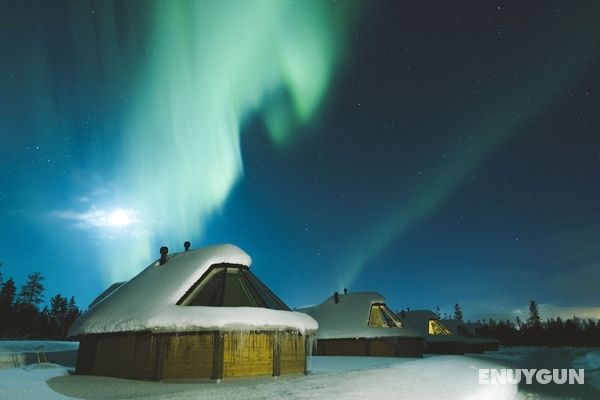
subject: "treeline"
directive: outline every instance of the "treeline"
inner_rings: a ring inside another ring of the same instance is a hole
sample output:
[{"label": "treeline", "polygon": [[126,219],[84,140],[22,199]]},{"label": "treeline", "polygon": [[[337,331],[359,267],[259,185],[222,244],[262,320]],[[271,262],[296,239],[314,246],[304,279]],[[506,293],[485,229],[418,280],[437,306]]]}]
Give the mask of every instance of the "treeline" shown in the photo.
[{"label": "treeline", "polygon": [[61,339],[66,338],[68,330],[74,321],[80,316],[81,312],[77,305],[73,296],[69,299],[58,294],[50,298],[49,304],[40,309],[44,298],[44,288],[43,283],[44,277],[39,271],[29,274],[27,280],[17,292],[17,287],[13,279],[4,280],[0,270],[0,338],[47,339]]},{"label": "treeline", "polygon": [[526,322],[517,317],[515,321],[505,320],[496,321],[492,319],[485,321],[477,321],[481,324],[480,333],[498,339],[502,345],[550,346],[555,347],[565,346],[590,347],[600,347],[600,321],[595,321],[591,319],[584,320],[576,317],[564,320],[560,318],[552,318],[542,321],[539,312],[537,303],[531,299],[529,306],[529,316]]}]

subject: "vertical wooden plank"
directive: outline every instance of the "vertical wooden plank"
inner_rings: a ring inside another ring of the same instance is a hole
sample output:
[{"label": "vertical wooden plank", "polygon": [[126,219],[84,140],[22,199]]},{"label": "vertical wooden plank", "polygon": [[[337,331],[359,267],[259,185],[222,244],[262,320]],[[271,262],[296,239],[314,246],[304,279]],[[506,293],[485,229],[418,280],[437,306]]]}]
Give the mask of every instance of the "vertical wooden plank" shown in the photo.
[{"label": "vertical wooden plank", "polygon": [[79,349],[77,354],[76,369],[76,374],[87,375],[92,373],[93,365],[94,360],[96,351],[96,345],[97,339],[93,336],[86,336],[80,338],[80,342]]},{"label": "vertical wooden plank", "polygon": [[155,353],[153,380],[158,381],[162,380],[163,374],[163,370],[164,362],[163,364],[165,350],[166,342],[168,338],[161,335],[151,336],[151,341],[154,341]]},{"label": "vertical wooden plank", "polygon": [[[308,347],[310,346],[310,342],[307,337],[308,336],[302,336],[302,338],[304,346],[305,353],[304,354],[304,370],[303,372],[305,375],[308,374],[308,355],[312,353],[308,353],[312,350]],[[316,338],[314,338],[315,342],[316,344]]]},{"label": "vertical wooden plank", "polygon": [[279,333],[275,332],[273,335],[273,371],[272,376],[277,376],[281,375],[281,347]]},{"label": "vertical wooden plank", "polygon": [[213,333],[214,337],[213,344],[213,366],[211,379],[219,380],[223,378],[223,368],[224,346],[223,334],[217,331]]}]

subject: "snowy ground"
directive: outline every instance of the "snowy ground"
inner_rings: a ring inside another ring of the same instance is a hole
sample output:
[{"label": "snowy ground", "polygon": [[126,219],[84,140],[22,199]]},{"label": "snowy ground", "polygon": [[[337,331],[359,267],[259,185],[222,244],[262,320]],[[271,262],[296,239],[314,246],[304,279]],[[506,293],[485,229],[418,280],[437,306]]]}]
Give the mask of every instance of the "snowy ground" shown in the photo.
[{"label": "snowy ground", "polygon": [[[330,399],[334,398],[357,399],[457,399],[474,400],[582,398],[587,399],[600,399],[600,350],[523,348],[505,348],[498,352],[489,352],[484,355],[462,356],[427,356],[422,359],[350,357],[313,357],[310,364],[311,372],[308,376],[234,380],[225,380],[221,383],[164,383],[135,381],[102,377],[69,375],[71,369],[57,364],[35,364],[24,367],[0,369],[0,399],[15,400],[46,399],[167,399],[181,400],[192,399],[248,399],[253,400],[278,398],[293,399]],[[478,368],[535,368],[540,361],[545,368],[569,367],[586,368],[586,384],[582,386],[555,386],[548,391],[549,385],[542,387],[518,387],[511,385],[478,385]]]}]

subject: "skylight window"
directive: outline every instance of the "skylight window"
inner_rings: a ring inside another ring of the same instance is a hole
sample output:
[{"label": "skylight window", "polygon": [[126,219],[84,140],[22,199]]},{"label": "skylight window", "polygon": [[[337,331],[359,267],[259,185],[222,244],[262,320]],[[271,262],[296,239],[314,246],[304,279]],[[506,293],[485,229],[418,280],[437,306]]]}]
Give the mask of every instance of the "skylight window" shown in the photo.
[{"label": "skylight window", "polygon": [[432,335],[452,335],[452,333],[443,325],[438,321],[434,319],[429,319],[428,333]]},{"label": "skylight window", "polygon": [[280,310],[290,310],[287,306],[254,275],[249,270],[247,266],[231,264],[214,264],[208,270],[176,304],[186,306],[212,306],[235,307],[259,307]]},{"label": "skylight window", "polygon": [[373,327],[405,327],[404,323],[399,320],[394,314],[385,304],[381,303],[371,304],[371,307],[369,319],[368,326]]}]

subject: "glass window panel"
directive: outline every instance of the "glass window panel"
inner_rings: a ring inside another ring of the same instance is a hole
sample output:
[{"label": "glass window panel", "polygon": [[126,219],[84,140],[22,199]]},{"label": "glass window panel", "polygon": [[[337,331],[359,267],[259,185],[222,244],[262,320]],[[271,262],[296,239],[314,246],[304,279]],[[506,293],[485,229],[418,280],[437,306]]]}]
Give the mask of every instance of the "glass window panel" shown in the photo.
[{"label": "glass window panel", "polygon": [[452,333],[444,326],[438,321],[433,319],[432,319],[430,320],[429,321],[429,328],[428,330],[429,334],[434,335],[451,335]]},{"label": "glass window panel", "polygon": [[206,274],[186,294],[178,303],[183,305],[198,306],[261,307],[284,310],[290,309],[243,265],[217,264],[212,266]]},{"label": "glass window panel", "polygon": [[198,287],[191,295],[191,300],[185,305],[206,306],[213,306],[220,305],[223,295],[223,290],[225,274],[225,269],[212,269],[206,277],[202,281]]},{"label": "glass window panel", "polygon": [[407,326],[403,323],[403,322],[399,320],[395,314],[384,304],[381,304],[380,306],[389,323],[390,328],[391,327],[401,327],[403,328]]},{"label": "glass window panel", "polygon": [[253,274],[247,270],[243,270],[242,272],[246,277],[251,287],[256,291],[258,295],[263,301],[265,307],[273,309],[285,310],[289,310],[289,307],[284,303]]},{"label": "glass window panel", "polygon": [[371,327],[388,327],[387,321],[386,321],[384,316],[379,306],[377,305],[372,305],[371,308],[368,325]]}]

